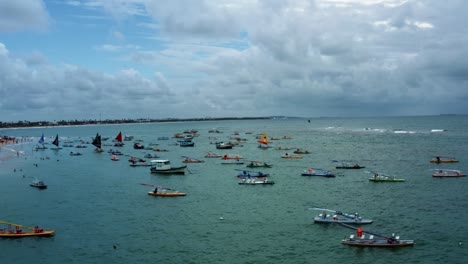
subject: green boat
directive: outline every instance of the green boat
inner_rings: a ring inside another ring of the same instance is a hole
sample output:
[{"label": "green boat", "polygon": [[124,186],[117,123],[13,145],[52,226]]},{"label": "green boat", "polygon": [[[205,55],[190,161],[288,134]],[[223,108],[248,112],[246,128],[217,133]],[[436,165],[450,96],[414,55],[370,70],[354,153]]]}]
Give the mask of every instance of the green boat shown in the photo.
[{"label": "green boat", "polygon": [[257,161],[250,161],[246,166],[250,168],[258,167],[271,168],[272,166],[272,165],[265,162]]}]

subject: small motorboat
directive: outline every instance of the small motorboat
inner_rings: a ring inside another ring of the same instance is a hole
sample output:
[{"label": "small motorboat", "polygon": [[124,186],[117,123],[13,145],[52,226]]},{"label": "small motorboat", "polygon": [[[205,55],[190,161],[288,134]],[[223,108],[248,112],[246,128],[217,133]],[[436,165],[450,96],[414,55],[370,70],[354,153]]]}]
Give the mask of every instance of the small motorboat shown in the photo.
[{"label": "small motorboat", "polygon": [[320,169],[316,169],[308,168],[308,169],[302,172],[301,175],[304,176],[313,176],[330,177],[335,177],[336,175],[331,172],[327,170]]},{"label": "small motorboat", "polygon": [[211,152],[207,152],[207,154],[203,157],[208,158],[218,158],[222,157],[222,155],[216,154]]},{"label": "small motorboat", "polygon": [[112,161],[118,161],[119,159],[116,155],[112,155],[111,158]]},{"label": "small motorboat", "polygon": [[[313,208],[311,209],[323,211],[322,213],[315,217],[313,218],[314,222],[319,223],[335,223],[358,224],[371,224],[374,220],[362,218],[358,213],[351,214],[345,213],[341,211],[337,211],[328,209],[318,208]],[[327,214],[330,213],[332,214]]]},{"label": "small motorboat", "polygon": [[[394,234],[390,236],[386,236],[366,231],[361,227],[357,228],[341,223],[342,226],[352,229],[356,230],[356,237],[354,234],[349,236],[349,237],[342,240],[343,244],[351,246],[364,247],[403,247],[410,246],[414,245],[414,240],[403,240],[398,236]],[[368,234],[367,238],[365,234]]]},{"label": "small motorboat", "polygon": [[264,178],[269,176],[269,174],[268,173],[256,172],[248,171],[244,170],[238,174],[237,177],[238,178],[244,179],[245,178]]},{"label": "small motorboat", "polygon": [[46,189],[47,187],[47,186],[43,181],[36,179],[38,178],[33,178],[35,179],[30,183],[30,186],[35,187],[39,189]]},{"label": "small motorboat", "polygon": [[180,142],[179,143],[180,147],[194,147],[194,144],[196,143],[189,141],[182,141]]},{"label": "small motorboat", "polygon": [[228,143],[221,142],[217,142],[219,143],[216,143],[216,148],[219,149],[232,149],[233,147],[233,145]]},{"label": "small motorboat", "polygon": [[240,165],[244,164],[244,161],[240,160],[228,159],[230,160],[224,160],[220,163],[222,164],[227,165]]},{"label": "small motorboat", "polygon": [[152,165],[150,169],[151,173],[170,174],[185,174],[185,171],[187,167],[186,165],[178,167],[172,167],[170,161],[168,160],[153,160],[152,159],[151,164]]},{"label": "small motorboat", "polygon": [[459,170],[449,169],[434,169],[434,174],[433,172],[432,177],[436,177],[441,178],[446,177],[450,178],[451,177],[465,177],[466,175]]},{"label": "small motorboat", "polygon": [[135,144],[134,142],[133,148],[136,149],[144,149],[144,145],[143,145],[140,143],[136,142]]}]

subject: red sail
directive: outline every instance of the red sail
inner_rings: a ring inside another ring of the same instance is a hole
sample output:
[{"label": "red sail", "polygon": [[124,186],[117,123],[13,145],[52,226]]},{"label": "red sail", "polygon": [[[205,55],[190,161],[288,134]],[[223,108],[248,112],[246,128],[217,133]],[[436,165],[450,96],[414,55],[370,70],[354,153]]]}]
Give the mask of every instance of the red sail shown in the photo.
[{"label": "red sail", "polygon": [[119,142],[122,142],[123,141],[122,137],[122,133],[120,131],[119,133],[115,139],[116,140]]}]

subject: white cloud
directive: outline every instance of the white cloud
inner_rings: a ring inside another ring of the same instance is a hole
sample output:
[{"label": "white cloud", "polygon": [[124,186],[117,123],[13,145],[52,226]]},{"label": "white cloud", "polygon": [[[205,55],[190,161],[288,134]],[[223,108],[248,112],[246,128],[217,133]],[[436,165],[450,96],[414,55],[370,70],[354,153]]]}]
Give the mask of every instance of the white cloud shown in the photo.
[{"label": "white cloud", "polygon": [[[450,4],[434,1],[344,1],[226,1],[184,1],[168,2],[122,0],[93,2],[95,7],[105,8],[110,13],[128,17],[146,17],[135,21],[138,29],[153,37],[154,42],[141,44],[121,27],[111,33],[123,33],[117,44],[95,45],[101,56],[116,56],[125,61],[125,66],[114,74],[89,70],[83,66],[53,65],[44,60],[38,65],[11,56],[4,45],[0,47],[0,92],[13,88],[19,93],[10,100],[0,99],[0,107],[26,113],[25,107],[37,108],[37,114],[53,109],[62,109],[63,118],[74,118],[83,106],[104,113],[118,107],[122,112],[110,114],[119,119],[122,113],[136,117],[189,117],[212,116],[292,115],[306,116],[439,114],[440,105],[444,105],[443,112],[467,113],[463,101],[468,98],[468,63],[460,59],[468,56],[467,7],[462,0]],[[58,96],[67,98],[58,103],[49,99]],[[130,39],[138,44],[126,44]]]},{"label": "white cloud", "polygon": [[17,0],[15,1],[0,1],[0,32],[11,32],[27,30],[46,30],[50,22],[50,19],[44,4],[41,0]]}]

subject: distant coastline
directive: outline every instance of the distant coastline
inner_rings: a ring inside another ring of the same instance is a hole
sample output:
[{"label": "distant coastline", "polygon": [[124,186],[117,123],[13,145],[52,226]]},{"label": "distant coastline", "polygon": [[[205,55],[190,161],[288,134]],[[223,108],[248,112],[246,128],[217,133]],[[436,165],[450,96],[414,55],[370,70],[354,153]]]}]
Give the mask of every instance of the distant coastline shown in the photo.
[{"label": "distant coastline", "polygon": [[90,125],[111,124],[121,124],[144,123],[173,122],[179,122],[202,121],[214,121],[237,120],[254,120],[269,119],[288,118],[275,116],[273,117],[233,117],[211,118],[176,118],[154,119],[124,119],[102,120],[69,120],[67,121],[63,120],[54,122],[46,121],[29,121],[7,122],[0,122],[0,129],[9,128],[20,128],[43,127],[70,126]]}]

